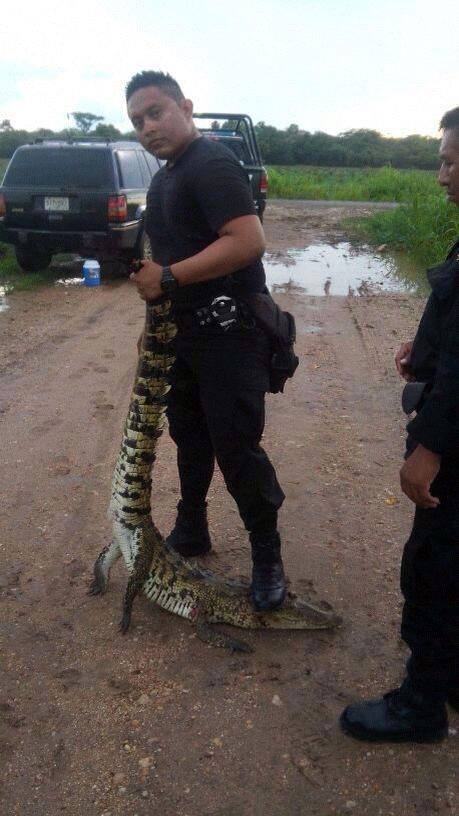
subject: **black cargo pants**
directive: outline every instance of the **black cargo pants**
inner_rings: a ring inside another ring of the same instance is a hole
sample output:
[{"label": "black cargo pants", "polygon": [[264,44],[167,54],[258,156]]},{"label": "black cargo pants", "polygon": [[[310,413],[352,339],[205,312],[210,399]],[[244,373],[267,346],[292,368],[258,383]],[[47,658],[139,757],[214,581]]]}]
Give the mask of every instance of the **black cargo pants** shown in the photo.
[{"label": "black cargo pants", "polygon": [[449,457],[445,455],[442,459],[441,469],[431,488],[432,494],[440,498],[440,505],[435,509],[416,509],[412,531],[404,550],[401,571],[401,586],[405,599],[401,631],[402,637],[411,649],[411,655],[407,668],[413,687],[440,700],[445,700],[449,689],[459,689],[459,457]]},{"label": "black cargo pants", "polygon": [[171,374],[171,389],[168,396],[167,414],[171,436],[177,446],[177,457],[182,499],[190,507],[203,505],[212,477],[216,458],[229,492],[236,501],[240,515],[248,531],[260,537],[277,527],[277,511],[285,498],[273,467],[260,443],[265,421],[264,402],[269,385],[269,340],[259,327],[239,324],[225,331],[218,325],[185,328],[178,319],[179,330],[176,340],[176,359]]}]

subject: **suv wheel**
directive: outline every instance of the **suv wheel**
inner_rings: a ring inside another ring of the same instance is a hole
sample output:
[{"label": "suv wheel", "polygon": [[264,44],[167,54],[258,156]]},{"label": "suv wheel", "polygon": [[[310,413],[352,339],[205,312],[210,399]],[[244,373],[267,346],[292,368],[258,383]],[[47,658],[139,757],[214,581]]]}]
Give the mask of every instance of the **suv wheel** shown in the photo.
[{"label": "suv wheel", "polygon": [[126,276],[127,269],[127,265],[123,258],[119,258],[113,257],[111,258],[98,256],[97,259],[99,261],[101,274],[105,278],[117,278]]},{"label": "suv wheel", "polygon": [[52,257],[52,253],[48,250],[41,248],[26,247],[20,246],[15,246],[15,252],[17,261],[22,270],[28,272],[35,272],[47,269],[51,263]]}]

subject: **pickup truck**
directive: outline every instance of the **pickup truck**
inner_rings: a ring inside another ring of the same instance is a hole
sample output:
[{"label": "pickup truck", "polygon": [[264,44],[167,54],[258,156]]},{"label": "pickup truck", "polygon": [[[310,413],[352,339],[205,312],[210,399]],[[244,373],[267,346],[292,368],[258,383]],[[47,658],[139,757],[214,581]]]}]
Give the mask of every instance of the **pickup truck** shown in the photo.
[{"label": "pickup truck", "polygon": [[[90,138],[73,140],[39,139],[16,150],[7,168],[0,192],[0,241],[14,245],[17,261],[24,271],[35,272],[49,267],[54,253],[76,252],[84,257],[97,258],[102,262],[121,260],[127,264],[134,258],[143,257],[147,241],[144,230],[146,195],[153,176],[163,163],[145,151],[137,142]],[[210,118],[211,127],[198,128],[206,138],[220,141],[233,151],[248,174],[258,215],[262,219],[266,201],[267,175],[261,161],[252,120],[245,114],[205,113],[194,115],[199,123]]]},{"label": "pickup truck", "polygon": [[[263,165],[259,150],[255,131],[251,117],[246,114],[228,113],[206,113],[193,114],[197,126],[203,136],[222,143],[232,151],[246,171],[252,187],[252,194],[258,215],[262,221],[266,203],[268,184],[268,177],[266,169]],[[200,126],[201,120],[209,120],[210,124],[207,128]]]}]

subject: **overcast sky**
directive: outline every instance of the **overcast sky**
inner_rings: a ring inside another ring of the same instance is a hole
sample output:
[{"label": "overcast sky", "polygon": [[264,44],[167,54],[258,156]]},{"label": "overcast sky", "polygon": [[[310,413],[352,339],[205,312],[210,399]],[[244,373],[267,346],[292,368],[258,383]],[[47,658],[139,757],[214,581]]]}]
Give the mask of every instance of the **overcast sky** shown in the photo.
[{"label": "overcast sky", "polygon": [[62,0],[23,0],[9,5],[0,25],[0,119],[9,118],[15,128],[66,127],[66,113],[76,110],[94,112],[124,130],[131,126],[125,112],[124,86],[132,74],[145,68],[171,72],[198,110],[247,112],[255,119],[283,128],[294,122],[307,131],[321,130],[335,134],[353,128],[373,128],[387,135],[434,134],[443,111],[459,105],[459,14],[457,0],[444,0],[436,6],[429,0],[170,0]]}]

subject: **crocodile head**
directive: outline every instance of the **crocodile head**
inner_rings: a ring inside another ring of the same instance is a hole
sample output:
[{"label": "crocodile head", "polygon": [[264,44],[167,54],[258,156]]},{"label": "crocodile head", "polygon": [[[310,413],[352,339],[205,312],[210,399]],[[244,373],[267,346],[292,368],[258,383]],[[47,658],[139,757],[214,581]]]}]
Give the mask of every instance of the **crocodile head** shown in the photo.
[{"label": "crocodile head", "polygon": [[331,629],[339,627],[342,622],[341,617],[337,615],[330,606],[323,602],[318,605],[297,597],[289,592],[283,606],[277,610],[265,613],[258,613],[257,617],[259,621],[260,628],[264,627],[272,629]]}]

